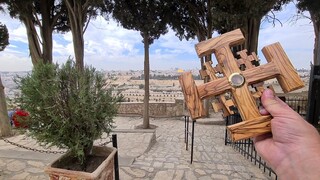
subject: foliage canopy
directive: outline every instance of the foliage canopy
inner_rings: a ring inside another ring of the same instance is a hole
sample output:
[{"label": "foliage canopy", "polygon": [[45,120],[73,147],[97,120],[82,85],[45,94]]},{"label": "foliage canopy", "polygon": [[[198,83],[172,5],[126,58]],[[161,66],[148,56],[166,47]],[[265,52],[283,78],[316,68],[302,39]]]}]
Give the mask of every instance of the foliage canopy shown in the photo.
[{"label": "foliage canopy", "polygon": [[0,22],[0,51],[3,51],[8,44],[9,46],[9,35],[8,30],[6,26],[7,25],[5,25]]},{"label": "foliage canopy", "polygon": [[166,18],[167,16],[166,3],[159,0],[139,0],[135,1],[125,0],[117,0],[114,5],[113,16],[124,28],[129,29],[140,31],[142,37],[148,36],[148,44],[152,44],[154,40],[159,38],[162,35],[168,33],[167,26]]},{"label": "foliage canopy", "polygon": [[35,138],[41,143],[48,146],[56,146],[60,148],[67,148],[71,152],[73,156],[78,158],[84,164],[86,156],[90,151],[93,145],[93,141],[101,136],[103,132],[109,133],[113,127],[113,119],[117,112],[117,104],[122,98],[112,96],[111,91],[107,88],[106,80],[103,74],[90,67],[86,66],[83,71],[79,71],[76,67],[74,62],[70,60],[65,64],[60,66],[51,64],[46,64],[40,63],[35,66],[31,73],[24,77],[19,77],[14,80],[21,91],[21,96],[16,99],[22,108],[26,110],[31,114],[25,122],[21,122],[28,126],[28,134]]}]

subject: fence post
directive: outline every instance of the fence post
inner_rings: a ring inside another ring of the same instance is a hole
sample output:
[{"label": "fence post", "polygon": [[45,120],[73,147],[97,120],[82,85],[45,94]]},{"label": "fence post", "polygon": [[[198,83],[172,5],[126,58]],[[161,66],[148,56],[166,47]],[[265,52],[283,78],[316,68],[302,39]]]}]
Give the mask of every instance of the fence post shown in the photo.
[{"label": "fence post", "polygon": [[308,107],[307,114],[306,118],[308,122],[315,126],[318,125],[319,118],[320,114],[320,89],[319,91],[320,83],[320,65],[311,65],[310,79],[309,82],[308,102]]},{"label": "fence post", "polygon": [[113,147],[117,149],[117,151],[114,158],[114,166],[115,176],[115,180],[119,180],[119,170],[118,155],[118,151],[117,140],[117,136],[116,134],[112,134],[112,141]]}]

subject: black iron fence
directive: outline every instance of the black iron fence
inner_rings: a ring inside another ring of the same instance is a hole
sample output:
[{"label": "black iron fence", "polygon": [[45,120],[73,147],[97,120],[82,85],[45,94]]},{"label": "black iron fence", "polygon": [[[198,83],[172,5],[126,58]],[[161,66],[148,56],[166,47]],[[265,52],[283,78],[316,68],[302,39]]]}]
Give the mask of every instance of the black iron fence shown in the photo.
[{"label": "black iron fence", "polygon": [[313,125],[319,129],[320,113],[320,89],[319,91],[320,83],[320,65],[311,65],[310,77],[309,82],[309,92],[308,97],[309,99],[308,104],[308,108],[307,119],[309,123]]},{"label": "black iron fence", "polygon": [[[247,139],[238,141],[236,142],[232,142],[226,129],[225,134],[225,145],[229,145],[231,146],[240,153],[246,158],[256,165],[266,173],[273,179],[277,179],[277,175],[275,173],[266,163],[257,153],[254,147],[253,142],[251,139]],[[307,97],[291,96],[284,96],[280,98],[285,101],[288,105],[302,116],[304,117],[306,116],[307,106]],[[238,114],[233,114],[235,115],[231,115],[226,118],[226,126],[238,123],[242,121],[240,115]]]},{"label": "black iron fence", "polygon": [[[266,163],[257,153],[254,147],[253,141],[250,139],[241,140],[236,142],[232,142],[226,129],[225,134],[225,145],[230,145],[241,154],[246,158],[256,165],[266,173],[268,173],[271,178],[277,179],[277,175],[275,173]],[[240,115],[238,114],[233,114],[235,115],[231,115],[226,118],[226,126],[238,123],[242,121]]]},{"label": "black iron fence", "polygon": [[188,152],[189,142],[189,136],[191,136],[191,151],[190,164],[194,163],[193,162],[193,158],[194,142],[194,131],[195,123],[196,121],[191,120],[192,121],[191,130],[190,132],[190,125],[189,121],[190,123],[190,118],[191,117],[187,116],[182,117],[184,118],[185,126],[185,139],[186,149]]},{"label": "black iron fence", "polygon": [[291,108],[297,112],[302,116],[305,118],[306,114],[307,114],[308,98],[305,96],[282,96],[281,99],[285,101]]}]

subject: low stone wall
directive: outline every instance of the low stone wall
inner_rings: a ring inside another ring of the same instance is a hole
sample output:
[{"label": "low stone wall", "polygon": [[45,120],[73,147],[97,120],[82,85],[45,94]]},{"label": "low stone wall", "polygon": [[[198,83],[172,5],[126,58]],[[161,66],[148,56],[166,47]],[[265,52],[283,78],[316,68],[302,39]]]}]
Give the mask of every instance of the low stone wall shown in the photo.
[{"label": "low stone wall", "polygon": [[[161,102],[149,103],[149,116],[152,117],[172,117],[183,116],[185,112],[184,109],[184,101],[181,99],[176,99],[176,101],[171,103],[172,102]],[[143,102],[122,102],[119,107],[118,112],[119,115],[130,116],[143,116],[143,112],[144,106]]]}]

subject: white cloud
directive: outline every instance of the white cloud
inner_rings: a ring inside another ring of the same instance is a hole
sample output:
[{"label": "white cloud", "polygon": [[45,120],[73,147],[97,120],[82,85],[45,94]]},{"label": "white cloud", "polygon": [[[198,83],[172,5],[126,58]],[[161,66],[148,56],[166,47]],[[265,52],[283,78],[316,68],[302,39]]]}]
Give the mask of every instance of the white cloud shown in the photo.
[{"label": "white cloud", "polygon": [[[23,55],[22,56],[18,54],[13,54],[7,53],[9,54],[0,53],[0,63],[1,61],[0,71],[27,71],[32,69],[32,64],[30,60],[27,56]],[[9,67],[11,69],[2,69],[4,68],[2,67],[7,68]]]},{"label": "white cloud", "polygon": [[189,54],[195,53],[195,50],[194,45],[198,42],[195,40],[190,39],[192,40],[186,41],[184,38],[181,42],[175,35],[175,33],[173,30],[169,30],[169,32],[165,35],[160,37],[158,41],[155,41],[156,44],[162,48],[166,49],[164,51],[164,52],[176,54],[179,53],[191,53]]},{"label": "white cloud", "polygon": [[28,44],[27,38],[27,34],[25,26],[22,24],[18,26],[18,28],[11,30],[13,31],[9,30],[9,33],[11,40],[16,41],[20,41],[20,42]]},{"label": "white cloud", "polygon": [[[106,21],[101,17],[91,21],[84,36],[85,40],[85,64],[92,65],[98,69],[118,70],[133,69],[143,70],[144,54],[142,38],[139,32],[122,28],[114,20]],[[271,24],[263,23],[260,33],[259,42],[259,52],[263,46],[276,42],[280,42],[296,68],[308,68],[312,58],[313,40],[314,38],[312,26],[307,19],[301,20],[294,24],[289,21],[288,17],[292,17],[295,11],[291,4],[281,12],[277,14],[277,18],[282,18],[283,25],[282,27],[278,24],[273,28]],[[195,51],[194,46],[198,40],[192,40],[188,41],[184,40],[180,41],[171,29],[167,34],[162,36],[150,46],[150,63],[151,69],[168,69],[176,67],[186,69],[199,68],[200,64]],[[1,21],[7,25],[10,35],[10,45],[2,52],[0,52],[0,71],[30,70],[32,66],[28,51],[26,31],[24,25],[16,19],[11,19],[8,15],[0,14]],[[54,57],[54,61],[59,63],[64,62],[69,56],[74,57],[72,36],[70,32],[62,34],[54,34],[53,47]],[[263,55],[259,53],[260,57],[264,59]],[[20,48],[22,44],[24,49]]]},{"label": "white cloud", "polygon": [[294,22],[293,18],[296,14],[294,7],[294,4],[290,3],[282,12],[277,13],[277,16],[284,26],[277,24],[274,28],[272,24],[263,24],[259,34],[259,45],[258,49],[259,57],[265,62],[264,58],[260,50],[265,46],[276,42],[280,43],[288,56],[295,68],[303,68],[310,69],[310,63],[313,57],[314,33],[312,24],[310,24],[310,20],[305,18]]}]

